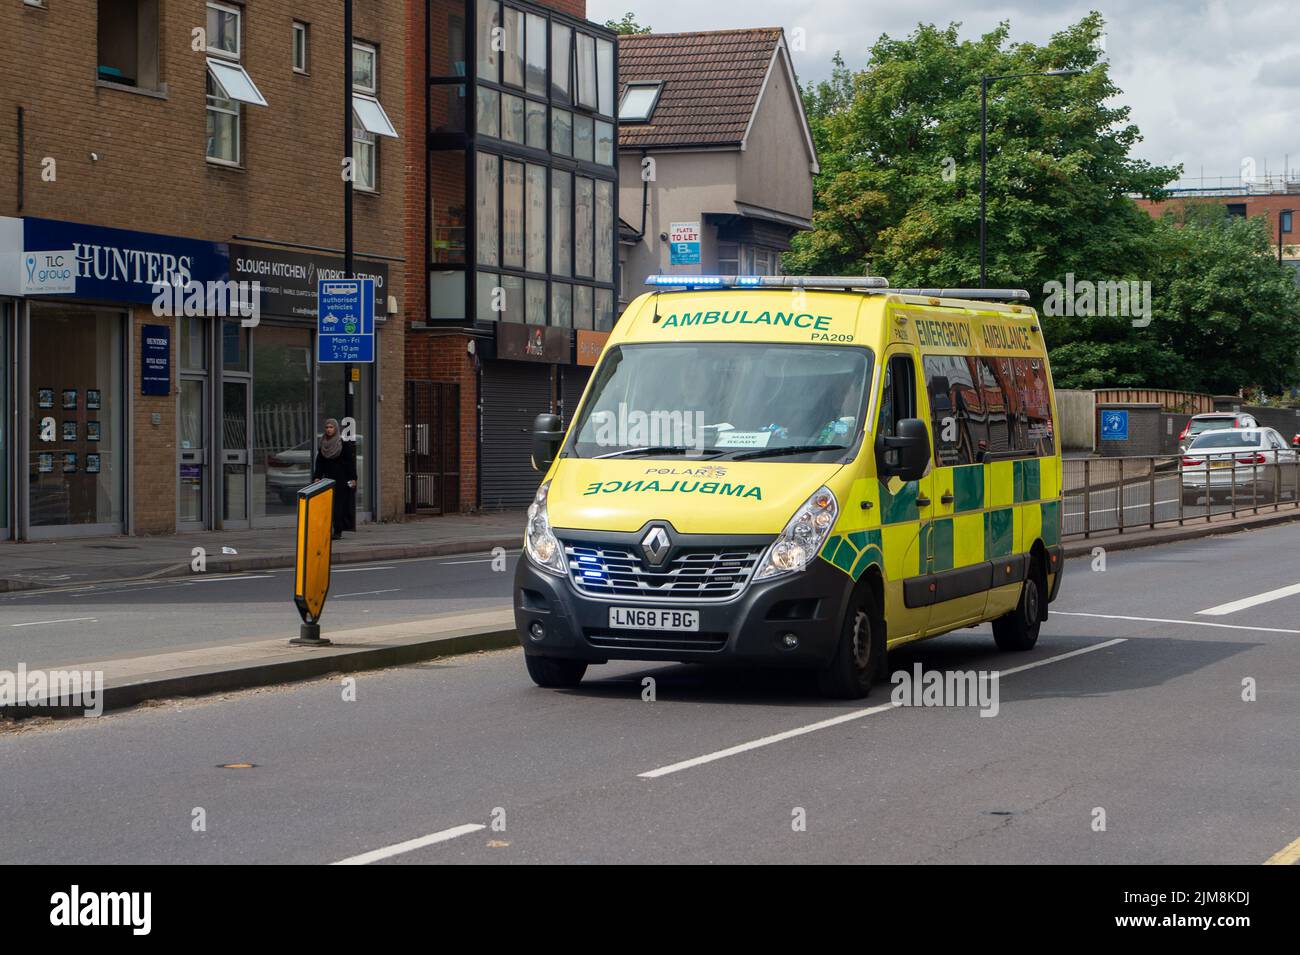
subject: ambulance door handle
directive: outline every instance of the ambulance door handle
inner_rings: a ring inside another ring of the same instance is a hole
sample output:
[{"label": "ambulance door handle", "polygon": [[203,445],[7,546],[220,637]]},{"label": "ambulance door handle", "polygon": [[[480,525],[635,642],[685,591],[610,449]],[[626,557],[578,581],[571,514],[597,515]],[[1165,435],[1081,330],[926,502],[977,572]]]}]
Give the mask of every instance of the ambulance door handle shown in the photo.
[{"label": "ambulance door handle", "polygon": [[925,508],[930,506],[932,502],[928,497],[918,496],[916,503],[919,508]]},{"label": "ambulance door handle", "polygon": [[954,497],[952,493],[945,492],[941,497],[941,503],[945,505],[952,504],[954,501]]}]

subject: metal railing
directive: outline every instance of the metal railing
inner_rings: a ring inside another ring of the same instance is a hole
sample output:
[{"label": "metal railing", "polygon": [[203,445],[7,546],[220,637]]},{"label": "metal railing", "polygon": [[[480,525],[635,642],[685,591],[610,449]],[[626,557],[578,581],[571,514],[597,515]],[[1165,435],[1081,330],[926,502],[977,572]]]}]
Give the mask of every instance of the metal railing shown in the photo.
[{"label": "metal railing", "polygon": [[1063,459],[1062,490],[1062,533],[1064,537],[1089,537],[1174,524],[1228,519],[1246,514],[1264,513],[1300,507],[1300,462],[1252,464],[1229,461],[1207,468],[1184,468],[1181,455],[1145,457],[1071,458]]}]

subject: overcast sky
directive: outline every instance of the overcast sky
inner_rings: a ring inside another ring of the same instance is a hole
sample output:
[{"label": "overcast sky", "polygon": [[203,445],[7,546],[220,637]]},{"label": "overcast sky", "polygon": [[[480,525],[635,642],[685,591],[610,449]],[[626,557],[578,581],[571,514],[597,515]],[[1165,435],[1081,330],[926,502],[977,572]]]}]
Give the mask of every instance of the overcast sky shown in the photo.
[{"label": "overcast sky", "polygon": [[868,47],[883,32],[902,38],[919,22],[961,22],[963,36],[977,37],[1004,19],[1011,21],[1012,39],[1039,43],[1093,9],[1100,9],[1107,21],[1106,48],[1111,74],[1145,139],[1134,152],[1156,164],[1183,163],[1184,178],[1240,176],[1244,159],[1253,157],[1258,173],[1281,173],[1288,152],[1290,170],[1300,170],[1300,10],[1293,0],[1234,0],[1230,3],[1189,0],[1126,0],[1106,4],[1052,0],[997,2],[990,0],[767,0],[588,0],[588,18],[601,22],[629,11],[657,33],[771,25],[803,29],[807,48],[793,55],[801,85],[827,77],[831,58],[838,49],[852,69],[864,67]]}]

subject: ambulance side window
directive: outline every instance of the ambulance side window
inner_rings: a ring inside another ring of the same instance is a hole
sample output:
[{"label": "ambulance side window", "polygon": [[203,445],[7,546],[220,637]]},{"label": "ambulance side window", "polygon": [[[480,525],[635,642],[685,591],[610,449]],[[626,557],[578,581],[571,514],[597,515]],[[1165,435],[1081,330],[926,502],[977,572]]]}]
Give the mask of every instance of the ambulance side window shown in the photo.
[{"label": "ambulance side window", "polygon": [[887,362],[882,394],[882,398],[878,434],[891,437],[896,435],[898,422],[904,419],[916,416],[915,372],[911,356],[895,355]]},{"label": "ambulance side window", "polygon": [[987,440],[983,425],[985,420],[983,400],[972,370],[974,359],[961,356],[930,356],[922,358],[931,412],[935,464],[944,467],[977,463]]}]

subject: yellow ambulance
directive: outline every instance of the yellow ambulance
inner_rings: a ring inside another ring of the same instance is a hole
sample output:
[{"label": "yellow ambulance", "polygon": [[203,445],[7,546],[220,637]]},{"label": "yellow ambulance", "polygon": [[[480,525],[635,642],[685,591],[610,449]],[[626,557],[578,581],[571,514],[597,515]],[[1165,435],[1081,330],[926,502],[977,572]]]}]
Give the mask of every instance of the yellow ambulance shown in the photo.
[{"label": "yellow ambulance", "polygon": [[1061,460],[1053,389],[1041,327],[1022,290],[891,289],[879,278],[651,276],[655,289],[632,302],[610,336],[567,432],[556,415],[538,415],[532,440],[534,466],[546,472],[526,519],[525,550],[514,581],[514,615],[530,676],[542,687],[574,687],[592,663],[626,660],[802,667],[816,670],[823,693],[842,698],[862,697],[886,670],[887,649],[989,620],[1003,650],[1030,650],[1061,584]]}]

